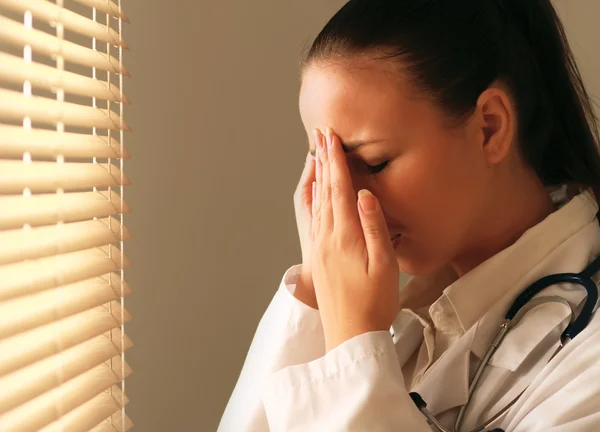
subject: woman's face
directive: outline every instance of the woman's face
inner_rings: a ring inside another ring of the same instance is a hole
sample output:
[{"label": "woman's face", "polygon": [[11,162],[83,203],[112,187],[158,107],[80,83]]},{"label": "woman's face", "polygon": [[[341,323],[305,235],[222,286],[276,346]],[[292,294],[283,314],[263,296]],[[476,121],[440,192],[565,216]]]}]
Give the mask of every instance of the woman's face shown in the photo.
[{"label": "woman's face", "polygon": [[[402,236],[395,250],[400,270],[411,275],[427,274],[450,262],[462,248],[483,201],[490,174],[479,141],[480,137],[469,123],[452,129],[447,125],[448,121],[430,100],[412,96],[410,85],[389,62],[365,59],[351,64],[352,68],[338,64],[312,64],[304,71],[299,101],[301,117],[309,140],[310,151],[315,152],[313,130],[317,128],[324,132],[329,125],[345,145],[361,141],[374,142],[365,144],[346,154],[355,194],[362,188],[370,190],[380,200],[391,236],[402,232]],[[386,164],[378,174],[368,167]]]}]

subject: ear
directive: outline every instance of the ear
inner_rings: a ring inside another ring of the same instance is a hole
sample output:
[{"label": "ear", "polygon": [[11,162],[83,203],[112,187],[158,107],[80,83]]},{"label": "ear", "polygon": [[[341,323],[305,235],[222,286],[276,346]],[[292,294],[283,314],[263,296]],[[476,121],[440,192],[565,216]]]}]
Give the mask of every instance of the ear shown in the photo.
[{"label": "ear", "polygon": [[482,138],[482,148],[484,152],[489,166],[497,165],[506,157],[509,151],[514,144],[516,128],[516,111],[509,96],[508,89],[498,84],[490,87],[483,92],[478,99],[477,105],[477,109],[479,121],[478,123],[480,130],[478,133]]}]

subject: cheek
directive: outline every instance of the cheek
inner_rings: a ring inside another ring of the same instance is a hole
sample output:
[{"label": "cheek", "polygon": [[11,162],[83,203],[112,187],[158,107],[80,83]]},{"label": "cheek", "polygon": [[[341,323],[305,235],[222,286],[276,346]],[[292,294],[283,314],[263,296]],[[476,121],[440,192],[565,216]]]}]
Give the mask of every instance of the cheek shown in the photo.
[{"label": "cheek", "polygon": [[392,205],[393,216],[408,228],[409,235],[396,251],[399,268],[406,273],[416,275],[427,274],[448,263],[455,255],[469,227],[469,218],[473,211],[481,185],[477,181],[477,169],[473,169],[473,157],[460,152],[459,144],[450,143],[446,145],[437,145],[437,151],[408,152],[399,157],[390,177],[386,178],[385,187]]},{"label": "cheek", "polygon": [[451,141],[443,143],[438,143],[428,150],[414,155],[414,159],[406,164],[406,182],[409,193],[407,205],[412,209],[412,221],[415,225],[416,232],[423,244],[427,244],[430,249],[435,245],[442,249],[450,247],[464,231],[468,216],[472,211],[473,199],[479,186],[472,164],[472,158],[461,149],[461,143]]}]

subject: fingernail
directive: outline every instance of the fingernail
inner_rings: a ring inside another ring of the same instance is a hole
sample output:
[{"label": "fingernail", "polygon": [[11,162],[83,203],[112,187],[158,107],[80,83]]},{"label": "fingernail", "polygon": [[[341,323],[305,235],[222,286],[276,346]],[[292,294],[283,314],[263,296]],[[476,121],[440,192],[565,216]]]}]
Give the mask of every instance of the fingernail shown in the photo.
[{"label": "fingernail", "polygon": [[365,189],[361,189],[358,193],[359,203],[364,213],[369,213],[375,210],[375,200],[373,194],[369,190]]},{"label": "fingernail", "polygon": [[324,142],[326,138],[325,135],[321,134],[320,137],[319,144],[320,146],[319,151],[320,149],[321,162],[325,164],[328,160],[327,155],[327,150],[326,143]]},{"label": "fingernail", "polygon": [[327,128],[326,134],[327,138],[327,140],[328,148],[331,149],[333,148],[333,140],[331,128]]}]

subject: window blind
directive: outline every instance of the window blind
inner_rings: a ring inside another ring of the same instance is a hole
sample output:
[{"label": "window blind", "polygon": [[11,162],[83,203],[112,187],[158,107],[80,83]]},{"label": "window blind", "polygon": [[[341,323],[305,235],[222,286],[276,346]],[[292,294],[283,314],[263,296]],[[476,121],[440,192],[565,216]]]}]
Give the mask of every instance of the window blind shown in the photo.
[{"label": "window blind", "polygon": [[124,133],[130,130],[123,117],[124,106],[130,103],[123,91],[123,78],[130,76],[123,64],[123,52],[129,49],[122,36],[122,24],[130,22],[122,10],[121,0],[0,0],[0,431],[128,431],[133,425],[126,413],[125,379],[132,373],[125,360],[125,351],[133,345],[123,330],[131,317],[125,308],[125,297],[132,292],[125,280],[125,269],[130,265],[124,253],[124,241],[130,238],[123,215],[131,211],[124,200],[124,186],[131,184],[124,172],[124,160],[131,157],[124,147]]}]

